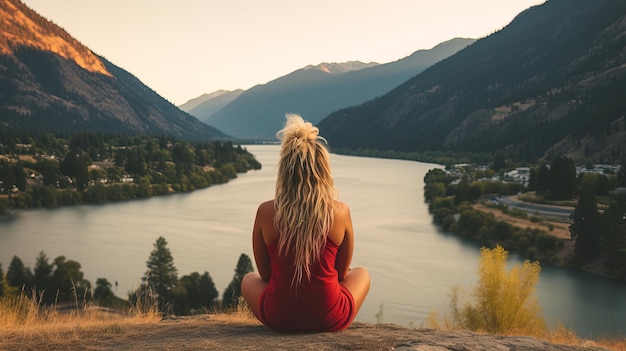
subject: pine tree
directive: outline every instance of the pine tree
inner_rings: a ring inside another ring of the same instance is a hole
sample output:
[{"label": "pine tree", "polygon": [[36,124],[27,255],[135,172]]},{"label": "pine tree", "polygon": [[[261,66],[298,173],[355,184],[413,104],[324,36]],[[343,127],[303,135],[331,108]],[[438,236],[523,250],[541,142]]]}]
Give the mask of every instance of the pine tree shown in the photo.
[{"label": "pine tree", "polygon": [[27,270],[22,261],[18,256],[14,256],[11,261],[7,270],[7,280],[10,285],[19,289],[23,289],[28,290],[28,274]]},{"label": "pine tree", "polygon": [[557,157],[552,163],[549,173],[549,190],[555,200],[568,200],[572,198],[573,194],[577,187],[576,170],[574,162],[570,157]]},{"label": "pine tree", "polygon": [[241,296],[241,283],[245,275],[250,272],[253,272],[254,270],[252,263],[248,255],[242,253],[239,258],[235,271],[234,277],[224,292],[222,304],[224,308],[231,308],[236,307]]},{"label": "pine tree", "polygon": [[52,277],[53,270],[54,268],[52,264],[50,264],[48,258],[42,250],[36,259],[36,261],[33,272],[33,279],[34,287],[38,293],[43,293],[43,300],[50,303],[54,302],[55,292],[51,291]]},{"label": "pine tree", "polygon": [[93,297],[97,301],[102,305],[106,305],[110,304],[114,295],[111,289],[112,285],[106,278],[98,278],[96,281],[96,286],[94,290]]},{"label": "pine tree", "polygon": [[607,251],[607,257],[606,266],[612,269],[618,269],[623,266],[626,266],[626,262],[623,261],[623,254],[619,254],[626,248],[626,227],[623,213],[617,202],[612,202],[608,208],[601,214],[602,231],[603,235],[602,242],[603,249]]},{"label": "pine tree", "polygon": [[201,299],[201,306],[210,307],[214,306],[219,295],[219,294],[216,288],[213,280],[209,273],[205,271],[203,275],[200,278],[200,285],[199,287]]},{"label": "pine tree", "polygon": [[167,242],[164,237],[159,237],[154,244],[154,249],[151,253],[147,265],[148,270],[143,279],[145,283],[146,287],[150,288],[157,296],[162,309],[171,301],[172,295],[172,291],[176,286],[178,282],[177,274],[177,270],[174,264],[172,254],[167,246]]},{"label": "pine tree", "polygon": [[530,172],[529,183],[529,190],[533,191],[542,192],[548,190],[549,178],[549,170],[546,164],[542,162],[542,164],[536,167],[531,168]]},{"label": "pine tree", "polygon": [[598,253],[600,247],[599,224],[599,214],[594,193],[590,191],[583,191],[572,216],[573,221],[569,228],[572,239],[576,239],[575,248],[575,254],[581,261],[586,262],[593,260]]}]

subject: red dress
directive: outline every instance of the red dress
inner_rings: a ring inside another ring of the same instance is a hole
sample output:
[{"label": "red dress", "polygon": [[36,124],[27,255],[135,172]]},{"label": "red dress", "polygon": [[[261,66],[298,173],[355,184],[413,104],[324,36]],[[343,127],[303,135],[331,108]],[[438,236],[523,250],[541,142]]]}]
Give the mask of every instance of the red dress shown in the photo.
[{"label": "red dress", "polygon": [[287,332],[304,331],[313,332],[336,331],[347,328],[355,317],[354,299],[349,291],[339,283],[335,263],[338,250],[338,245],[328,238],[326,244],[318,260],[311,268],[311,276],[310,280],[304,275],[300,283],[292,287],[292,279],[295,270],[292,255],[279,256],[277,241],[267,246],[270,258],[271,274],[269,284],[261,295],[259,300],[261,322],[274,329]]}]

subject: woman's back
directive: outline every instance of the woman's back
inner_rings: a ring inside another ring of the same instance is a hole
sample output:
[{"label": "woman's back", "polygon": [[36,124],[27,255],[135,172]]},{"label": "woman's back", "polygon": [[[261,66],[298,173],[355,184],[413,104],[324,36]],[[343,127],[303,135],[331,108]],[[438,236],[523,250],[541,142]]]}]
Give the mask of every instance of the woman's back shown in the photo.
[{"label": "woman's back", "polygon": [[280,255],[276,243],[267,246],[272,272],[269,283],[260,301],[260,317],[263,322],[277,330],[292,331],[298,330],[313,331],[330,331],[343,329],[348,326],[354,317],[354,302],[351,294],[339,284],[337,271],[334,267],[339,246],[329,238],[320,256],[311,268],[311,276],[303,278],[299,283],[292,285],[294,273],[294,264],[293,255]]}]

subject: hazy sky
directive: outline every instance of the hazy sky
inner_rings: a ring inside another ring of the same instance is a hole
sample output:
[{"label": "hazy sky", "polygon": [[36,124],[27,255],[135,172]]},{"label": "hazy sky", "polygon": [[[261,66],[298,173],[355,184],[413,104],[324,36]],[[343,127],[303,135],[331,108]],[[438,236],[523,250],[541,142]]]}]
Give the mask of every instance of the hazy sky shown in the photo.
[{"label": "hazy sky", "polygon": [[387,63],[407,56],[420,49],[429,49],[441,42],[457,37],[482,38],[504,27],[521,11],[545,1],[541,0],[326,0],[309,1],[289,0],[47,0],[22,0],[31,8],[63,28],[93,51],[135,75],[144,83],[174,104],[179,105],[200,95],[222,89],[248,89],[257,84],[263,84],[310,64],[352,61]]}]

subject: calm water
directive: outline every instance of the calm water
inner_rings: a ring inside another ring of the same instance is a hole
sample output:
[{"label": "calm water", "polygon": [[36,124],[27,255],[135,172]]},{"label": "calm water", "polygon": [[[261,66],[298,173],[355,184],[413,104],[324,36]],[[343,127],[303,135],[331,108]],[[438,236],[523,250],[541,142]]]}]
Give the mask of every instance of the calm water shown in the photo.
[{"label": "calm water", "polygon": [[[14,254],[32,269],[38,252],[43,250],[51,260],[60,255],[80,262],[87,279],[93,283],[100,277],[119,283],[116,292],[120,297],[138,286],[154,243],[160,235],[166,238],[180,276],[195,272],[209,272],[221,294],[232,278],[239,255],[246,252],[252,259],[251,230],[257,204],[273,197],[278,146],[248,146],[263,165],[263,170],[249,172],[226,184],[190,193],[115,204],[94,205],[48,210],[21,211],[0,219],[0,261],[5,272]],[[431,310],[443,311],[447,306],[451,287],[459,285],[468,289],[475,285],[480,246],[440,231],[433,225],[423,198],[423,175],[435,165],[406,161],[332,155],[331,161],[340,199],[350,204],[356,237],[353,265],[367,266],[372,276],[371,291],[357,319],[361,321],[393,323],[420,327]],[[626,285],[577,271],[555,268],[545,264],[536,291],[546,319],[553,327],[558,320],[584,337],[626,334]],[[511,261],[520,262],[514,255]]]}]

